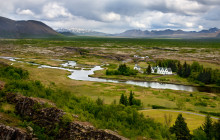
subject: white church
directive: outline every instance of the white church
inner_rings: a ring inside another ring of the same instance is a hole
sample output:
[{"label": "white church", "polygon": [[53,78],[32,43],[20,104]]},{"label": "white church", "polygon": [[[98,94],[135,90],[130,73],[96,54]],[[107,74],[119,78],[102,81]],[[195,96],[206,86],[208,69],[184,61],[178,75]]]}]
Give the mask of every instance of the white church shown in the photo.
[{"label": "white church", "polygon": [[170,68],[162,67],[156,66],[158,67],[151,67],[151,73],[161,74],[166,75],[172,75],[172,69]]}]

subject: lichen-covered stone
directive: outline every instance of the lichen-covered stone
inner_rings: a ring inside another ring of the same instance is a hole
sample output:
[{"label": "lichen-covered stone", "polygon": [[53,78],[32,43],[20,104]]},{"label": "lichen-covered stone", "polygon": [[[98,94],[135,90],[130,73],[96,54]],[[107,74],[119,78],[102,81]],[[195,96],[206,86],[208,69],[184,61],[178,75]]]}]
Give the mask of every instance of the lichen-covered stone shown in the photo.
[{"label": "lichen-covered stone", "polygon": [[24,131],[20,129],[11,127],[1,124],[0,125],[0,140],[32,140],[32,136],[27,133]]}]

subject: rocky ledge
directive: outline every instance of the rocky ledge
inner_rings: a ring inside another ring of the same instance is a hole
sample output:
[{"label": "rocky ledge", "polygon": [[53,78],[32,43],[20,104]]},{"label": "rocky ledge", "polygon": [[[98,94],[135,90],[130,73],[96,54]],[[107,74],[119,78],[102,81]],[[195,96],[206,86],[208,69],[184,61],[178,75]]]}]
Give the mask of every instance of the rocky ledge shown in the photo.
[{"label": "rocky ledge", "polygon": [[[28,120],[33,122],[41,127],[45,128],[46,131],[45,131],[48,135],[55,136],[55,139],[60,140],[93,140],[91,139],[100,140],[125,140],[127,139],[119,135],[115,132],[109,130],[105,130],[97,129],[89,123],[87,122],[74,121],[64,125],[62,120],[65,114],[66,114],[63,110],[59,109],[52,105],[51,106],[50,104],[48,108],[48,102],[45,101],[38,98],[27,97],[17,94],[12,93],[8,93],[6,96],[7,101],[10,103],[15,104],[15,110],[17,114]],[[25,133],[21,133],[21,132],[14,128],[11,128],[7,126],[0,126],[0,139],[5,139],[10,140],[19,139],[26,140],[30,139],[29,135]],[[55,133],[55,131],[54,131],[57,127],[58,125],[59,127],[59,131]],[[7,127],[8,129],[5,128]]]},{"label": "rocky ledge", "polygon": [[11,127],[1,124],[0,125],[0,139],[3,140],[32,140],[32,136],[26,132],[20,129]]}]

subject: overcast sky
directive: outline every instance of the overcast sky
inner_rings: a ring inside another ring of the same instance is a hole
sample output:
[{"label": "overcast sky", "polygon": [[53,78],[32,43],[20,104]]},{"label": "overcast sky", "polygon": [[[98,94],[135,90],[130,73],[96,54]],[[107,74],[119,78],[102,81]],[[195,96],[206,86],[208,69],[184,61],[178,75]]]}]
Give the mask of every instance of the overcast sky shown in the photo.
[{"label": "overcast sky", "polygon": [[220,28],[220,0],[0,0],[0,16],[7,17],[16,20],[30,20],[28,19],[40,20],[55,29],[60,28],[77,28],[88,29],[110,33],[118,33],[130,29],[153,30],[158,29],[172,29],[197,30],[206,29],[212,27],[216,27]]}]

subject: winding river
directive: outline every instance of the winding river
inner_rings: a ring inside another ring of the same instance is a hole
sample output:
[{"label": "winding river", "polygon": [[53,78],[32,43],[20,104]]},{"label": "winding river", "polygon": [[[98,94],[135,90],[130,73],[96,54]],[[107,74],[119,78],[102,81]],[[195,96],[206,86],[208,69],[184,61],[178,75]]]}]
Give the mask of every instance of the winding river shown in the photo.
[{"label": "winding river", "polygon": [[[72,73],[68,76],[70,79],[86,81],[102,82],[121,83],[127,84],[140,86],[144,87],[148,87],[158,89],[166,89],[179,90],[193,92],[197,91],[202,92],[220,93],[220,88],[202,87],[188,86],[184,85],[170,84],[156,82],[144,81],[145,82],[138,81],[134,81],[128,80],[130,81],[111,80],[98,78],[88,76],[94,74],[94,71],[101,70],[102,70],[101,66],[96,66],[88,70],[89,69],[82,69],[78,70],[74,69],[71,69],[72,66],[72,68],[78,65],[77,64],[75,61],[67,61],[67,62],[63,64],[62,63],[60,67],[55,67],[47,65],[43,65],[34,63],[27,62],[27,63],[38,66],[38,68],[47,68],[65,70],[66,70]],[[0,57],[0,58],[5,59],[12,61],[22,62],[24,61],[17,61],[18,58],[8,57]],[[64,68],[67,67],[69,68]]]}]

